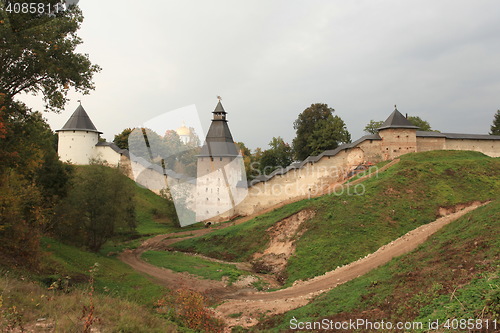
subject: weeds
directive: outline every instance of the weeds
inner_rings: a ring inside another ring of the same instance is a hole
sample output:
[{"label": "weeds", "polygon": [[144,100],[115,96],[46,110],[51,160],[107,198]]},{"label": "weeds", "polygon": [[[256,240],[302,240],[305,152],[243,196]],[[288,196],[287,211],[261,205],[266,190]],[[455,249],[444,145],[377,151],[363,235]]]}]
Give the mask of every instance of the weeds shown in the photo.
[{"label": "weeds", "polygon": [[158,313],[165,315],[170,318],[193,330],[212,333],[223,332],[224,326],[224,322],[220,319],[216,317],[211,309],[207,308],[207,299],[201,294],[195,291],[188,289],[179,289],[157,301],[155,305]]},{"label": "weeds", "polygon": [[94,324],[101,320],[95,315],[94,294],[95,290],[94,288],[95,274],[97,273],[99,265],[100,264],[96,263],[89,269],[90,276],[88,296],[89,298],[89,305],[83,305],[82,311],[82,315],[80,320],[83,320],[83,333],[87,333],[91,332],[91,329]]}]

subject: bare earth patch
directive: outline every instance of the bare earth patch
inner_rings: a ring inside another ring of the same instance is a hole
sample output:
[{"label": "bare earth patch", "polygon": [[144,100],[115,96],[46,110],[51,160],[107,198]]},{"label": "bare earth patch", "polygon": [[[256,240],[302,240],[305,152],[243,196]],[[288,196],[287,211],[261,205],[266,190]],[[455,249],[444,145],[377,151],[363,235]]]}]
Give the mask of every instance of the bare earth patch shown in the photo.
[{"label": "bare earth patch", "polygon": [[304,222],[312,218],[316,213],[311,210],[303,210],[295,214],[276,223],[266,230],[270,238],[269,246],[262,253],[256,253],[253,257],[252,264],[255,271],[263,273],[270,273],[276,275],[278,282],[280,279],[280,275],[284,272],[289,258],[295,251],[295,241],[307,230],[304,228],[300,228]]}]

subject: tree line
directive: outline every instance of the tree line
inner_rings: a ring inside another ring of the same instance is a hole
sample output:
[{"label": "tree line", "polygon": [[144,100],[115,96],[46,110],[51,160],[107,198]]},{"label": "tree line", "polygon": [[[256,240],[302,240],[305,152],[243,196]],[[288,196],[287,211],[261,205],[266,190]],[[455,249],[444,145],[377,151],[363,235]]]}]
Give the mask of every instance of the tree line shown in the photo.
[{"label": "tree line", "polygon": [[[4,2],[0,2],[0,73],[0,259],[2,263],[36,268],[41,254],[39,243],[42,236],[47,235],[97,251],[108,238],[119,233],[134,234],[135,220],[133,183],[120,174],[119,170],[105,167],[97,162],[87,167],[77,167],[61,162],[57,154],[57,136],[52,131],[40,112],[33,111],[29,106],[17,99],[20,94],[31,93],[43,96],[46,109],[57,112],[63,110],[69,87],[85,94],[94,89],[93,76],[100,71],[99,66],[92,64],[87,55],[76,52],[76,47],[82,42],[76,33],[83,19],[81,11],[75,6],[50,16],[38,13],[10,13],[3,10]],[[53,6],[60,1],[48,0]]]}]

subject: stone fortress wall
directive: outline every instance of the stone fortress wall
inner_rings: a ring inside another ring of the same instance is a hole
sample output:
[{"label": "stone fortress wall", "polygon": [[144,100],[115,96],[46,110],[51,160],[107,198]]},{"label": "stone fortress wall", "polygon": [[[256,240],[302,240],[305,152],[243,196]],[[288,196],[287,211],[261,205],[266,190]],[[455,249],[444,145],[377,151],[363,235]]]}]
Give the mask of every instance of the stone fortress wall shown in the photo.
[{"label": "stone fortress wall", "polygon": [[[59,130],[59,153],[61,160],[79,164],[88,164],[90,159],[99,159],[111,166],[122,168],[125,174],[140,185],[149,189],[158,194],[164,189],[177,184],[185,184],[196,197],[190,199],[188,204],[196,211],[196,221],[224,221],[233,216],[254,214],[276,205],[284,201],[310,197],[331,190],[334,185],[341,183],[346,179],[346,175],[361,164],[369,164],[394,159],[407,153],[437,150],[469,150],[481,152],[492,157],[500,157],[500,136],[429,132],[418,131],[399,111],[395,110],[376,134],[367,135],[351,143],[342,145],[334,150],[328,150],[317,156],[313,156],[267,175],[261,175],[247,184],[243,174],[238,168],[239,162],[227,169],[233,160],[241,162],[241,155],[230,158],[200,156],[198,162],[198,179],[188,178],[131,155],[127,150],[121,149],[112,143],[98,141],[98,132],[88,118],[85,128],[75,131],[73,127],[79,126],[75,119],[70,119],[63,129]],[[78,113],[87,117],[83,109],[77,109],[72,118]],[[219,170],[226,168],[225,173]]]}]

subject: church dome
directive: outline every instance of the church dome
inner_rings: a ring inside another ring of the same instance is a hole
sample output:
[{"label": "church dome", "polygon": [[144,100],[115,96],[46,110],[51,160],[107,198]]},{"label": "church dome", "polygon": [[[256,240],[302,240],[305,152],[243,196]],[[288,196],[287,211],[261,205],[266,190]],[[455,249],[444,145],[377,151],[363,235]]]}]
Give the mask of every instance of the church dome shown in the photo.
[{"label": "church dome", "polygon": [[177,134],[180,136],[190,136],[191,132],[189,128],[184,125],[176,129]]}]

